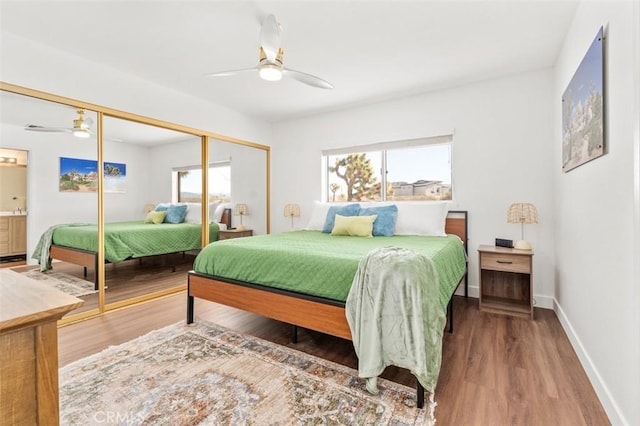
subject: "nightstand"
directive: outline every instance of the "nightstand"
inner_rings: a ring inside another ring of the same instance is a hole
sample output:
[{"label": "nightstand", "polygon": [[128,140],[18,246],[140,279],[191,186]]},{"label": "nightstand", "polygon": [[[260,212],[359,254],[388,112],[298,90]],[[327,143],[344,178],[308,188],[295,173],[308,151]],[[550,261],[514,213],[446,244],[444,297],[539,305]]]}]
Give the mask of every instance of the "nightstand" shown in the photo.
[{"label": "nightstand", "polygon": [[232,229],[223,230],[219,231],[218,239],[221,240],[231,239],[244,237],[248,237],[253,236],[253,230],[249,229],[242,230]]},{"label": "nightstand", "polygon": [[527,250],[519,250],[486,245],[482,245],[478,248],[480,269],[479,282],[479,308],[483,311],[508,314],[533,319],[534,315],[533,302],[533,270],[532,265],[533,251]]}]

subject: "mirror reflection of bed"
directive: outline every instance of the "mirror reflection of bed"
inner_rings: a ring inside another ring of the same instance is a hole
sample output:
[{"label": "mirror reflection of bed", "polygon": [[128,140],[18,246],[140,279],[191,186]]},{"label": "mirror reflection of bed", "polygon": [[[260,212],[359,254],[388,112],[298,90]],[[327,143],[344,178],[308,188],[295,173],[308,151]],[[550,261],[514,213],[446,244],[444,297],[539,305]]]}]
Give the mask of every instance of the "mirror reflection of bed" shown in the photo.
[{"label": "mirror reflection of bed", "polygon": [[[28,227],[27,256],[28,265],[15,268],[16,272],[22,273],[39,268],[31,257],[41,235],[54,224],[98,224],[98,195],[95,175],[82,177],[79,169],[60,191],[61,158],[97,161],[98,145],[96,134],[98,113],[87,110],[84,115],[93,122],[91,137],[77,138],[70,131],[77,114],[76,107],[4,91],[0,91],[3,108],[2,125],[2,142],[12,140],[12,147],[28,151],[30,156],[30,177],[35,179],[29,185],[30,218]],[[122,113],[133,120],[103,115],[103,159],[107,167],[104,198],[104,222],[108,224],[136,221],[142,224],[150,206],[154,209],[161,204],[189,204],[189,213],[198,212],[201,217],[202,189],[201,171],[202,167],[202,137],[170,129],[142,123],[129,114]],[[232,216],[231,209],[235,203],[247,203],[251,209],[251,216],[243,218],[256,234],[268,233],[267,221],[266,154],[264,150],[212,138],[209,147],[209,202],[217,208],[210,209],[210,217],[222,221],[222,215],[230,222],[219,226],[231,227],[239,218]],[[202,219],[197,215],[189,214],[191,224],[197,229],[198,243],[188,250],[164,248],[146,257],[105,262],[105,305],[110,309],[186,288],[186,277],[202,244]],[[95,259],[97,250],[89,250],[89,256],[65,253],[59,256],[54,247],[53,271],[96,285]],[[87,294],[79,295],[86,303],[73,312],[74,316],[96,312],[100,310],[99,293],[90,288]],[[59,130],[42,132],[24,130],[27,123]],[[165,224],[145,224],[147,228],[169,226]],[[210,228],[211,241],[216,239],[216,233]]]}]

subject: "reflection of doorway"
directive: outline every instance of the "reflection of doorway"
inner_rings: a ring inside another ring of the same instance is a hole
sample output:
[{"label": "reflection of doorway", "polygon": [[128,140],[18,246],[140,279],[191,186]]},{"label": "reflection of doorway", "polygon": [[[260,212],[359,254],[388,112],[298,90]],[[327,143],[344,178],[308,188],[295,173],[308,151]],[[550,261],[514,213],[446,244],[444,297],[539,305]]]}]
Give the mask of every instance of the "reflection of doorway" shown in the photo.
[{"label": "reflection of doorway", "polygon": [[26,263],[27,229],[27,167],[28,151],[0,148],[0,267],[13,266]]}]

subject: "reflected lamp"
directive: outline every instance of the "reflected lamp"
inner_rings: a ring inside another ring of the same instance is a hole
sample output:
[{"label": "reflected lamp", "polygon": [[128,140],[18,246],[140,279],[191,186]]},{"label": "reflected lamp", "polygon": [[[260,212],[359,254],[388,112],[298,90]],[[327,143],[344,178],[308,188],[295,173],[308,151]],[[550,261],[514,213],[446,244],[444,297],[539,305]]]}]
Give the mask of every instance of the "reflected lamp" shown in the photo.
[{"label": "reflected lamp", "polygon": [[234,211],[234,215],[239,216],[240,216],[240,225],[236,229],[241,231],[246,230],[246,228],[243,224],[243,216],[249,215],[249,209],[247,204],[241,203],[239,203],[235,205]]}]

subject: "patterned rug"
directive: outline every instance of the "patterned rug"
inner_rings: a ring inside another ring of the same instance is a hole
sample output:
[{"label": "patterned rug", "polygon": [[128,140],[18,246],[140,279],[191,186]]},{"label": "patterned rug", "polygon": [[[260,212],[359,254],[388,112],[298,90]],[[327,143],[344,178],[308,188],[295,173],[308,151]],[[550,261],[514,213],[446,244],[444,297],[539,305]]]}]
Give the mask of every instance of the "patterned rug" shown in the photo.
[{"label": "patterned rug", "polygon": [[38,269],[33,269],[23,273],[25,276],[53,287],[69,295],[77,297],[97,293],[94,289],[94,283],[61,272],[49,271],[45,273],[42,272]]},{"label": "patterned rug", "polygon": [[200,321],[193,325],[178,323],[67,365],[60,370],[61,425],[121,424],[126,425],[304,425],[308,424],[337,425],[365,424],[386,425],[429,425],[435,423],[433,398],[428,398],[423,409],[416,409],[415,390],[383,379],[378,380],[380,395],[369,395],[364,388],[364,380],[357,378],[357,371],[292,349],[232,331],[210,323]]}]

